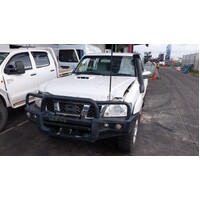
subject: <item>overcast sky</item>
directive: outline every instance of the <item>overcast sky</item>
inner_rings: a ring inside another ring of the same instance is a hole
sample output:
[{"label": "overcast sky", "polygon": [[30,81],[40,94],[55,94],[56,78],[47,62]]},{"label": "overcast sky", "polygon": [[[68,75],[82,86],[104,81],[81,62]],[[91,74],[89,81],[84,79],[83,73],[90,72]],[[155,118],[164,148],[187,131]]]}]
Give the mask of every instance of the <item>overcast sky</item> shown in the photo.
[{"label": "overcast sky", "polygon": [[[199,45],[197,44],[172,44],[172,46],[171,57],[176,58],[181,57],[186,54],[194,53],[199,52]],[[139,45],[134,47],[134,51],[136,51],[142,54],[147,51],[151,51],[154,58],[158,56],[160,52],[165,53],[166,51],[166,46],[169,44],[149,44],[149,47],[147,47],[143,45]]]}]

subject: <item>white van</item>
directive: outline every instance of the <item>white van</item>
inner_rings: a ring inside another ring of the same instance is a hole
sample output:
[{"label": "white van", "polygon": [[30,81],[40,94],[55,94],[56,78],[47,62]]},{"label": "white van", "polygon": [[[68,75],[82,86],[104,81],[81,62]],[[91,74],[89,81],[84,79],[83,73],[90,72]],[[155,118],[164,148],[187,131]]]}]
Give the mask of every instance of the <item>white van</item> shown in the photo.
[{"label": "white van", "polygon": [[75,68],[82,57],[86,54],[98,53],[102,53],[101,49],[93,45],[85,44],[71,44],[69,45],[65,44],[61,44],[59,45],[58,46],[58,62],[60,67],[63,68],[70,68],[71,70],[75,69]]}]

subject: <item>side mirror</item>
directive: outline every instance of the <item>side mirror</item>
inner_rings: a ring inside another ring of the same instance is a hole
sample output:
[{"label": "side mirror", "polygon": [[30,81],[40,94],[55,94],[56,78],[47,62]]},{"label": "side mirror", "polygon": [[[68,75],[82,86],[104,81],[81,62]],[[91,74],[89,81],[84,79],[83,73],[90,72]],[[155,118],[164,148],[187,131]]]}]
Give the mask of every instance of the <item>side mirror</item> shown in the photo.
[{"label": "side mirror", "polygon": [[14,65],[7,65],[4,70],[4,73],[10,75],[11,74],[15,74],[16,73],[16,69]]},{"label": "side mirror", "polygon": [[145,71],[142,73],[143,79],[147,79],[151,77],[151,72],[149,71]]},{"label": "side mirror", "polygon": [[16,74],[24,74],[25,73],[25,69],[24,65],[22,61],[16,61],[15,63],[16,69],[16,71],[17,69]]},{"label": "side mirror", "polygon": [[15,65],[11,65],[11,64],[6,66],[4,70],[4,73],[9,74],[7,75],[14,74],[23,74],[25,73],[25,69],[24,65],[22,61],[17,61],[16,60]]}]

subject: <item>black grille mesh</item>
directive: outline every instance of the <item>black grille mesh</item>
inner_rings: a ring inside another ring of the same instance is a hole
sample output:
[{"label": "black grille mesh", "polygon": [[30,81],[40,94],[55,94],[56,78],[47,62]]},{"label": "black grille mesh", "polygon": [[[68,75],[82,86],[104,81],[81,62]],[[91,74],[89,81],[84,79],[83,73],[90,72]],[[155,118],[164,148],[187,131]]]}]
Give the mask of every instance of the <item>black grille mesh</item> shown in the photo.
[{"label": "black grille mesh", "polygon": [[[54,112],[56,113],[57,112],[63,113],[71,115],[80,115],[81,117],[81,113],[83,109],[84,105],[83,103],[70,103],[62,101],[57,101],[49,99],[48,98],[45,102],[45,107],[47,111]],[[90,105],[87,116],[89,118],[94,118],[96,115],[95,109],[94,105]],[[99,106],[99,111],[101,110],[101,106]]]},{"label": "black grille mesh", "polygon": [[45,101],[46,107],[46,109],[49,111],[54,112],[54,102],[51,100],[47,100]]}]

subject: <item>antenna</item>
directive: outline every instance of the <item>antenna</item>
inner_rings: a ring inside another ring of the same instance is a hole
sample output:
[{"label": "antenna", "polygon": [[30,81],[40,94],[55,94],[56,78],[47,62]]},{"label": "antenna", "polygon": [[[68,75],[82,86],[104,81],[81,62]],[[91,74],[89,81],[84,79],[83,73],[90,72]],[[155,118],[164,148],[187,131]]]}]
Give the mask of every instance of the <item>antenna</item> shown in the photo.
[{"label": "antenna", "polygon": [[111,95],[112,81],[112,72],[113,58],[113,43],[111,46],[111,58],[110,71],[110,77],[109,90],[109,102],[111,99]]}]

